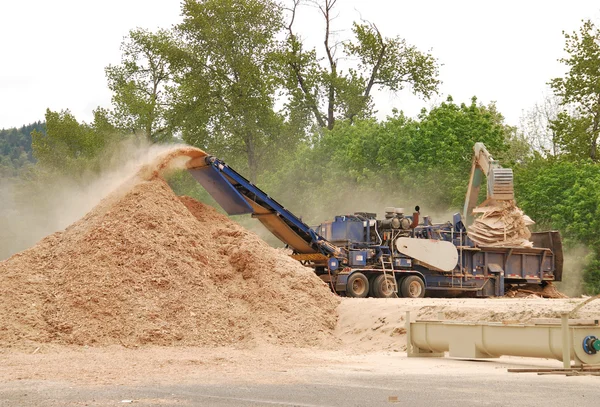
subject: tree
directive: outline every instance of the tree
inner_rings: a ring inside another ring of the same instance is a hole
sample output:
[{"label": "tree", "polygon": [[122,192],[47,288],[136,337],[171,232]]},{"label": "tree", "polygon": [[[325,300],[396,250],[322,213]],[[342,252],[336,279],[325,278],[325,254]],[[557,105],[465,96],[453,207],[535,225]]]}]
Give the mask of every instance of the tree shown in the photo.
[{"label": "tree", "polygon": [[32,155],[31,140],[31,133],[34,129],[40,132],[45,132],[45,125],[41,122],[37,122],[18,128],[0,129],[0,178],[10,178],[19,176],[30,168],[36,162]]},{"label": "tree", "polygon": [[114,108],[113,116],[119,126],[135,134],[141,131],[148,139],[155,142],[169,140],[172,136],[172,127],[169,122],[168,115],[172,101],[172,72],[169,61],[169,56],[175,46],[175,40],[170,31],[160,30],[154,33],[141,29],[136,29],[131,31],[121,46],[122,54],[121,64],[114,66],[110,65],[105,70],[109,87],[113,92],[112,100]]},{"label": "tree", "polygon": [[[375,24],[369,22],[353,23],[352,30],[355,40],[342,43],[343,58],[339,58],[340,44],[333,40],[332,25],[334,10],[337,0],[326,0],[313,2],[319,9],[325,22],[324,42],[325,64],[321,65],[318,60],[316,49],[306,51],[293,26],[301,0],[294,0],[290,12],[290,22],[287,26],[287,48],[288,82],[291,86],[292,106],[303,105],[305,110],[311,111],[317,124],[322,128],[332,129],[339,118],[349,119],[351,123],[356,117],[368,117],[372,110],[372,92],[375,86],[395,92],[403,89],[410,84],[414,93],[427,98],[436,92],[439,84],[437,63],[433,56],[427,53],[423,53],[400,37],[388,38],[383,36]],[[339,65],[341,59],[348,59],[356,63],[356,67],[349,66],[345,72]]]},{"label": "tree", "polygon": [[568,158],[576,160],[588,158],[592,158],[590,151],[590,138],[589,134],[590,124],[590,117],[582,117],[577,114],[570,114],[565,111],[560,111],[557,115],[555,119],[550,122],[549,130],[554,134],[554,138],[556,143],[559,147],[560,154]]},{"label": "tree", "polygon": [[[568,249],[580,244],[584,245],[590,250],[583,273],[586,291],[591,294],[600,293],[600,238],[597,231],[600,226],[600,167],[587,159],[578,161],[566,156],[544,158],[537,154],[527,164],[517,167],[515,173],[515,191],[519,205],[536,223],[537,230],[559,229]],[[575,273],[576,270],[565,269],[566,273]]]},{"label": "tree", "polygon": [[567,65],[569,70],[564,78],[555,78],[551,80],[550,84],[556,95],[561,98],[562,106],[572,106],[575,111],[574,115],[566,113],[559,117],[556,127],[557,131],[565,130],[560,136],[562,145],[581,148],[586,155],[594,161],[598,161],[598,139],[600,135],[600,32],[591,21],[587,20],[583,24],[578,33],[574,32],[570,34],[563,32],[566,40],[565,50],[570,56],[558,60]]},{"label": "tree", "polygon": [[93,165],[92,160],[97,157],[108,145],[122,137],[121,133],[112,125],[107,117],[108,112],[102,109],[94,111],[94,120],[91,124],[79,123],[68,110],[57,112],[47,109],[45,117],[46,121],[46,132],[36,130],[32,131],[32,146],[33,154],[41,168],[76,175],[79,171],[93,169]]},{"label": "tree", "polygon": [[282,28],[282,16],[280,7],[271,0],[184,0],[182,10],[184,21],[176,27],[183,44],[179,54],[180,62],[176,80],[179,86],[175,116],[180,121],[183,138],[186,142],[236,160],[244,156],[250,179],[255,180],[259,170],[259,164],[267,155],[281,131],[283,117],[275,112],[274,105],[279,82],[277,77],[280,47],[277,37]]},{"label": "tree", "polygon": [[536,103],[533,108],[525,113],[521,118],[519,127],[519,131],[528,141],[534,150],[545,156],[549,155],[556,156],[561,152],[560,145],[560,141],[553,125],[553,123],[557,118],[560,111],[560,99],[554,95],[545,95],[541,103]]},{"label": "tree", "polygon": [[408,118],[400,112],[382,122],[371,119],[356,119],[351,125],[349,120],[339,121],[332,131],[326,130],[290,153],[288,160],[279,168],[261,178],[260,185],[293,211],[303,215],[311,222],[323,221],[323,217],[357,210],[379,212],[386,206],[413,207],[418,204],[427,210],[442,212],[462,208],[468,183],[474,142],[484,142],[494,156],[501,161],[521,159],[513,150],[514,129],[504,124],[502,116],[493,105],[481,106],[474,97],[470,104],[455,104],[451,99],[427,111],[423,111],[417,120]]}]

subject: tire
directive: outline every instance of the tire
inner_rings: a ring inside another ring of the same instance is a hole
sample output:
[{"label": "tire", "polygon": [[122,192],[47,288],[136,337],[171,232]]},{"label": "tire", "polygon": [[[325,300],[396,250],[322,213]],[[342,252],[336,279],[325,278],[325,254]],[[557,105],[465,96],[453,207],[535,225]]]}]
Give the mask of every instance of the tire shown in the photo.
[{"label": "tire", "polygon": [[393,276],[381,274],[376,276],[373,282],[372,292],[374,297],[379,298],[392,298],[397,296],[397,293],[393,290],[396,286]]},{"label": "tire", "polygon": [[424,282],[420,277],[412,275],[413,276],[407,276],[402,282],[400,290],[403,297],[410,298],[423,298],[425,295],[425,286]]},{"label": "tire", "polygon": [[401,276],[397,276],[397,280],[398,294],[400,296],[402,296],[401,292],[401,288],[404,280],[405,280],[406,276],[404,275],[399,275]]},{"label": "tire", "polygon": [[369,282],[366,276],[359,272],[355,272],[349,277],[346,288],[346,294],[348,297],[359,298],[365,298],[369,293]]},{"label": "tire", "polygon": [[374,281],[376,276],[370,275],[367,276],[369,283],[369,292],[368,297],[371,297],[375,298],[376,296],[375,290],[374,292],[375,286]]}]

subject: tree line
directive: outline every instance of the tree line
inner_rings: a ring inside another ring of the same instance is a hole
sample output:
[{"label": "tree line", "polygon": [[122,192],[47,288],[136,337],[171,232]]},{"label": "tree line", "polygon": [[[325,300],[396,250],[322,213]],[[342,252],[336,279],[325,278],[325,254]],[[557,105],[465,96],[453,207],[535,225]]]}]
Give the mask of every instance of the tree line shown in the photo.
[{"label": "tree line", "polygon": [[35,162],[33,155],[31,133],[35,130],[44,132],[44,124],[41,122],[37,122],[18,128],[0,129],[0,178],[16,178],[29,169]]},{"label": "tree line", "polygon": [[[45,132],[37,128],[32,134],[32,160],[37,160],[37,167],[69,175],[99,167],[97,156],[119,141],[133,138],[157,143],[182,142],[196,146],[220,157],[309,222],[317,223],[340,211],[369,210],[380,211],[382,206],[421,206],[442,218],[462,207],[470,169],[473,143],[481,141],[504,166],[514,168],[517,203],[537,222],[537,229],[560,229],[568,245],[583,244],[589,249],[585,274],[585,289],[590,293],[600,292],[600,238],[596,232],[600,216],[600,176],[597,146],[600,129],[600,32],[592,21],[584,21],[578,31],[565,34],[565,57],[559,60],[569,69],[563,77],[547,79],[551,93],[545,101],[528,112],[520,126],[509,126],[494,104],[484,105],[476,100],[455,102],[451,97],[411,119],[398,110],[384,120],[377,120],[373,92],[376,88],[394,92],[406,89],[426,99],[439,92],[439,62],[430,52],[422,51],[399,36],[387,37],[374,22],[360,20],[347,27],[336,26],[337,0],[184,0],[181,4],[181,22],[168,30],[133,29],[121,44],[122,62],[106,67],[107,84],[113,95],[111,108],[95,110],[93,123],[79,123],[68,110],[59,112],[47,111]],[[296,20],[309,9],[319,12],[321,45],[309,46]],[[200,196],[199,186],[182,172],[169,181],[177,192]],[[351,35],[341,38],[340,27]]]}]

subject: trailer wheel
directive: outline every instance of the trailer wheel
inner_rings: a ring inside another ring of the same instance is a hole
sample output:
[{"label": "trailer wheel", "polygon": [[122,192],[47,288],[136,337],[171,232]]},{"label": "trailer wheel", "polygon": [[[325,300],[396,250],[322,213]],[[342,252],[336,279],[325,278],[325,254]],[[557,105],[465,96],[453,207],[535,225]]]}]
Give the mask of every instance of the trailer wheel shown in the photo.
[{"label": "trailer wheel", "polygon": [[381,298],[391,298],[397,296],[397,295],[394,289],[396,286],[395,282],[392,276],[381,274],[374,278],[372,290],[374,297]]},{"label": "trailer wheel", "polygon": [[368,296],[369,290],[369,282],[366,276],[359,272],[354,272],[349,278],[347,283],[346,292],[347,297],[364,298]]},{"label": "trailer wheel", "polygon": [[369,283],[369,290],[368,297],[376,297],[374,279],[375,281],[375,276],[372,275],[372,274],[367,276]]},{"label": "trailer wheel", "polygon": [[414,276],[408,276],[402,281],[401,288],[401,293],[403,297],[410,298],[423,298],[425,295],[425,285],[423,280],[420,277],[412,275]]}]

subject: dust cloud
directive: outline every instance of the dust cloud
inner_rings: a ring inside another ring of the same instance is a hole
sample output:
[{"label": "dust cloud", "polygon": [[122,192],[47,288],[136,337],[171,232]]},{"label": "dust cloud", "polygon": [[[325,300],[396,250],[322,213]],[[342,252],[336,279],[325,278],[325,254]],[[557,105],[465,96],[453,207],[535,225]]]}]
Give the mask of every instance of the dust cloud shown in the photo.
[{"label": "dust cloud", "polygon": [[11,255],[30,247],[47,235],[63,229],[86,214],[106,196],[120,185],[132,178],[143,164],[151,162],[156,156],[182,146],[180,145],[154,145],[138,140],[128,140],[113,146],[100,157],[100,171],[56,177],[49,174],[40,174],[32,180],[10,181],[0,179],[0,203],[3,215],[0,219],[0,261]]},{"label": "dust cloud", "polygon": [[[324,222],[333,220],[335,216],[353,214],[357,212],[368,212],[377,214],[378,219],[384,218],[386,207],[404,208],[404,215],[412,216],[416,205],[420,206],[420,217],[430,216],[433,223],[445,223],[452,220],[454,214],[459,212],[459,209],[452,210],[441,203],[436,201],[436,197],[419,190],[401,187],[398,182],[383,182],[379,179],[377,184],[369,185],[360,184],[346,181],[334,182],[330,180],[326,184],[336,184],[338,188],[331,188],[321,185],[313,185],[302,192],[294,187],[286,190],[274,192],[267,189],[265,192],[287,209],[300,218],[309,226],[314,227]],[[274,247],[282,247],[285,245],[275,237],[258,221],[248,216],[238,216],[236,221],[255,233]],[[262,185],[258,182],[257,186],[262,189]],[[304,196],[299,200],[299,194]]]},{"label": "dust cloud", "polygon": [[453,210],[439,202],[433,197],[419,191],[407,191],[396,183],[381,183],[377,185],[370,186],[360,185],[347,185],[342,189],[335,191],[336,199],[319,200],[318,198],[299,207],[294,196],[274,197],[278,201],[303,217],[311,226],[327,220],[333,220],[334,216],[352,214],[356,212],[368,212],[377,214],[377,218],[383,218],[385,214],[385,207],[404,208],[404,214],[410,216],[415,210],[415,206],[419,206],[421,219],[425,216],[430,216],[434,223],[444,223],[452,220],[452,216],[460,210],[458,209]]},{"label": "dust cloud", "polygon": [[556,284],[558,289],[565,294],[571,297],[578,297],[582,295],[584,290],[583,283],[583,272],[588,260],[588,256],[590,252],[584,245],[578,245],[571,248],[565,248],[564,253],[564,264],[563,269],[562,282]]}]

